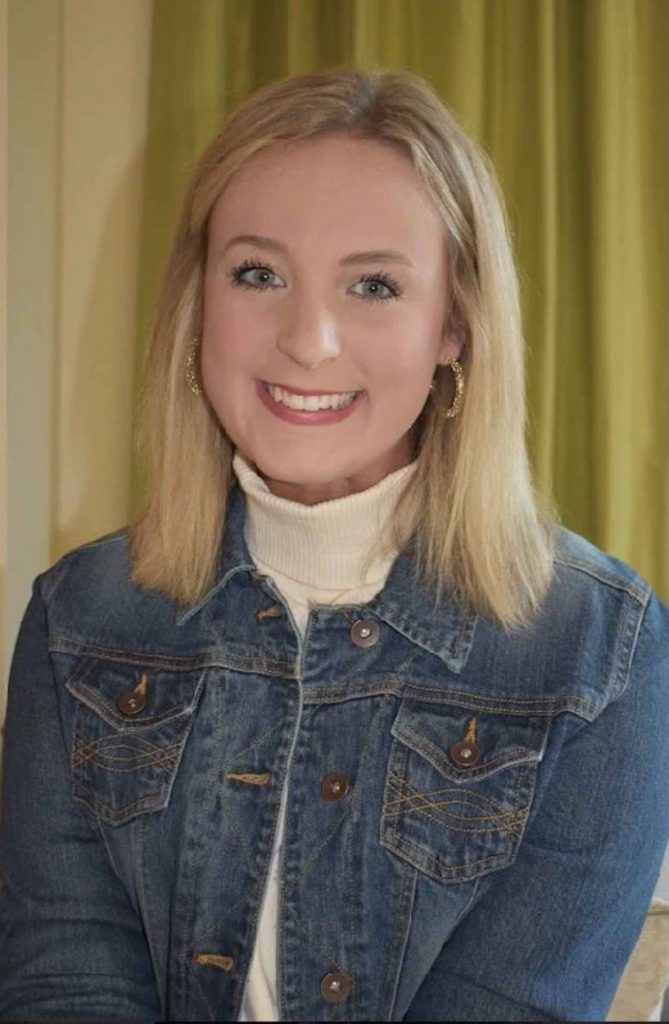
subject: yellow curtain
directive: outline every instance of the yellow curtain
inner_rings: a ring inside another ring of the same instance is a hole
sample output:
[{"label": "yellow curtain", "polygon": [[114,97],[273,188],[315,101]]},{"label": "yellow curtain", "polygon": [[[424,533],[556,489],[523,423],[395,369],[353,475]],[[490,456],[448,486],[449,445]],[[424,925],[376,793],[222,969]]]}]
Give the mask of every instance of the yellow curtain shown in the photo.
[{"label": "yellow curtain", "polygon": [[[563,523],[634,566],[669,601],[668,329],[669,323],[669,4],[664,0],[156,0],[154,14],[139,311],[138,366],[145,345],[159,279],[183,190],[195,157],[234,107],[255,87],[284,76],[342,64],[410,69],[425,77],[494,160],[509,207],[519,263],[528,350],[529,444],[538,486],[555,494]],[[135,466],[133,503],[142,489],[142,467]]]}]

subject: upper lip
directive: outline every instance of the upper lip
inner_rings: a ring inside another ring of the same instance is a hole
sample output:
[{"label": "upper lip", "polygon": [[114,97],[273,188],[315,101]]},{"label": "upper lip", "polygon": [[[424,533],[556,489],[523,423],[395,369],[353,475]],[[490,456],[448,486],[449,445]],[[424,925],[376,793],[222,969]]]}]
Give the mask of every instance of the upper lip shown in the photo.
[{"label": "upper lip", "polygon": [[305,389],[299,388],[286,384],[267,381],[261,381],[261,383],[268,384],[274,387],[278,387],[298,395],[308,396],[323,395],[333,395],[349,393],[360,389],[341,389],[334,391],[330,391],[322,389]]}]

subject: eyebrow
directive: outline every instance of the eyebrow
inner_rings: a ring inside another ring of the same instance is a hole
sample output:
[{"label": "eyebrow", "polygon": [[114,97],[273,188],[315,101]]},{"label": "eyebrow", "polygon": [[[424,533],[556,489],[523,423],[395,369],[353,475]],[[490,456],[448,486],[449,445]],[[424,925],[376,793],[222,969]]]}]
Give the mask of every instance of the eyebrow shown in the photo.
[{"label": "eyebrow", "polygon": [[[386,263],[392,262],[406,265],[410,267],[414,266],[412,260],[405,254],[397,250],[371,250],[362,252],[352,253],[343,258],[338,262],[343,266],[355,265],[373,262],[377,263],[381,262]],[[280,241],[264,236],[252,234],[235,236],[227,242],[223,250],[223,254],[235,244],[249,244],[287,256],[289,255],[287,248]]]}]

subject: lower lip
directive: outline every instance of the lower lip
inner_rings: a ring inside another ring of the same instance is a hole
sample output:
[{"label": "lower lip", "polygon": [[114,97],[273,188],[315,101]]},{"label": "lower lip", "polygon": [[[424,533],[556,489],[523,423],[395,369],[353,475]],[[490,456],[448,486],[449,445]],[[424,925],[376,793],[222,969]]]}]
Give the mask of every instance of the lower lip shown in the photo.
[{"label": "lower lip", "polygon": [[300,411],[292,409],[275,401],[260,381],[256,381],[256,391],[263,404],[278,418],[296,425],[323,425],[340,422],[350,416],[365,398],[366,392],[360,391],[351,403],[339,409],[327,409],[315,411]]}]

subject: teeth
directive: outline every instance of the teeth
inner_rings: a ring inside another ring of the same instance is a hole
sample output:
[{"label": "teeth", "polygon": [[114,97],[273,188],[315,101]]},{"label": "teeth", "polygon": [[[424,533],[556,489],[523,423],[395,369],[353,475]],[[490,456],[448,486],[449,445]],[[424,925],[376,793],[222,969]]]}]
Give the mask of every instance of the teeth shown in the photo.
[{"label": "teeth", "polygon": [[330,395],[299,396],[283,389],[272,385],[266,385],[267,389],[274,400],[294,410],[307,411],[314,411],[332,408],[336,409],[341,408],[351,403],[357,395],[356,391]]}]

